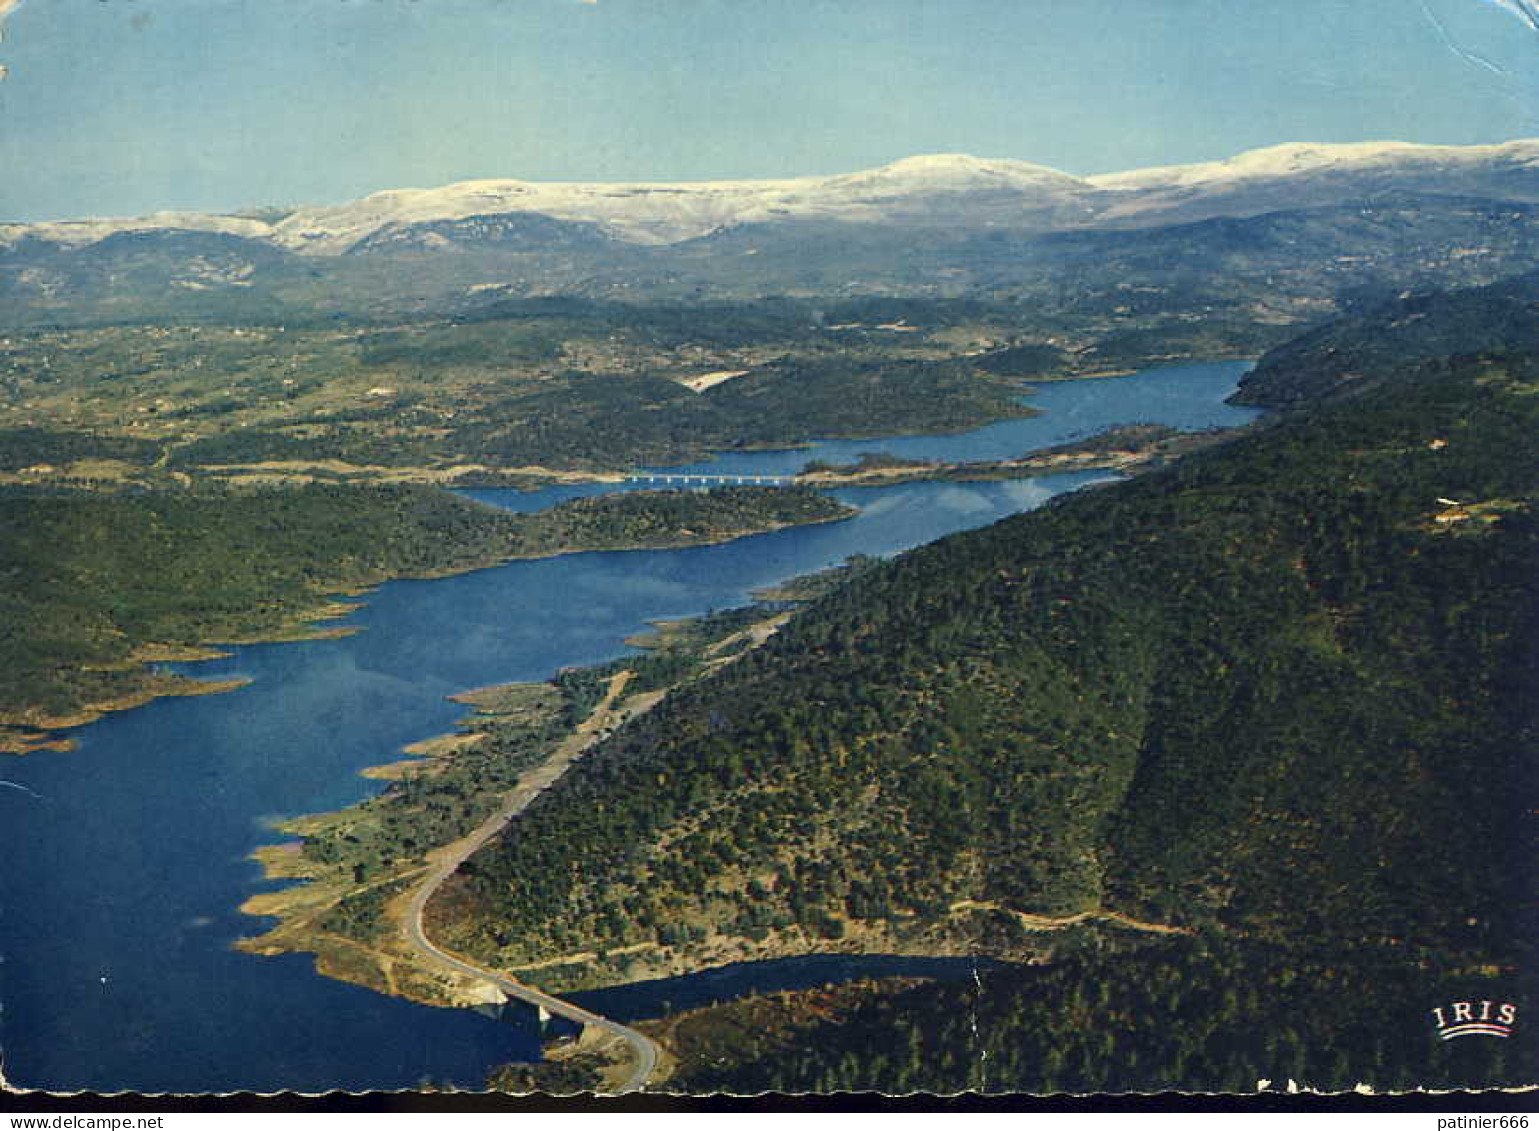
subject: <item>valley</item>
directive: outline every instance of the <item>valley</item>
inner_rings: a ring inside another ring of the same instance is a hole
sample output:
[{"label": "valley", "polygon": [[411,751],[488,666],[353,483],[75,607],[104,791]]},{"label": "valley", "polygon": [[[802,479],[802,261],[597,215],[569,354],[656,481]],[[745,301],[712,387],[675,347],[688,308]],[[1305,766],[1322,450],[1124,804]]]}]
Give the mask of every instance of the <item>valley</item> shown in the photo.
[{"label": "valley", "polygon": [[[179,1090],[452,1087],[933,1092],[1244,1090],[1281,1078],[1324,1089],[1522,1086],[1534,1045],[1526,1030],[1485,1051],[1428,1037],[1426,1002],[1519,998],[1529,974],[1532,792],[1539,335],[1539,144],[1284,145],[1203,164],[1080,177],[1031,163],[939,154],[827,177],[687,184],[472,181],[321,206],[0,226],[0,752],[7,752],[7,855],[38,863],[5,876],[7,1070],[24,1086]],[[550,1006],[588,1034],[542,1029],[508,998]]]},{"label": "valley", "polygon": [[357,607],[336,597],[357,596],[391,578],[440,576],[516,560],[588,551],[709,544],[794,525],[847,519],[855,510],[803,488],[725,488],[711,492],[632,492],[605,499],[572,499],[538,515],[508,515],[435,489],[408,486],[355,488],[311,484],[300,488],[269,487],[117,494],[15,490],[0,497],[9,538],[0,549],[0,566],[12,579],[4,595],[9,630],[0,644],[7,679],[0,691],[0,752],[22,753],[69,744],[57,732],[163,695],[198,694],[237,687],[239,683],[206,683],[162,671],[163,663],[219,657],[209,646],[244,642],[315,639],[350,630],[317,626]]},{"label": "valley", "polygon": [[[695,1062],[673,1086],[689,1090],[1159,1090],[1180,1082],[1227,1090],[1281,1062],[1319,1089],[1521,1077],[1521,1044],[1480,1062],[1400,1035],[1327,1040],[1392,1006],[1381,988],[1431,980],[1472,993],[1510,994],[1528,960],[1523,911],[1508,900],[1532,869],[1515,851],[1529,827],[1534,623],[1534,356],[1526,353],[1408,363],[1386,386],[1275,425],[1135,481],[941,541],[853,578],[800,613],[748,659],[665,701],[594,751],[471,865],[437,909],[436,931],[460,951],[559,988],[647,977],[635,952],[664,947],[684,969],[833,948],[1015,958],[976,986],[912,988],[711,1070]],[[1195,1032],[1156,1037],[1201,984],[1225,986]],[[1147,935],[1035,935],[1044,925],[1136,918]],[[1448,519],[1442,484],[1492,517]],[[1440,834],[1445,822],[1478,822],[1488,836],[1456,845]],[[1089,1009],[1116,1026],[1112,1055],[1083,1026]],[[990,1017],[988,1029],[966,1031],[969,1010]]]}]

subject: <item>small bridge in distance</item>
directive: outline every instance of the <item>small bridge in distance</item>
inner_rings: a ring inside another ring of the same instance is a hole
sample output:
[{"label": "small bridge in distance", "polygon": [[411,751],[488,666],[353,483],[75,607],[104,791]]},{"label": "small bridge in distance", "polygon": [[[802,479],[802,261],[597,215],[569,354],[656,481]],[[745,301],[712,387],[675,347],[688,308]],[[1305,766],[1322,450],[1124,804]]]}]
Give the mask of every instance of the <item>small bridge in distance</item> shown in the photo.
[{"label": "small bridge in distance", "polygon": [[656,485],[671,485],[700,487],[734,485],[775,486],[789,486],[795,482],[795,476],[788,475],[680,474],[658,473],[639,473],[629,474],[624,477],[626,482]]}]

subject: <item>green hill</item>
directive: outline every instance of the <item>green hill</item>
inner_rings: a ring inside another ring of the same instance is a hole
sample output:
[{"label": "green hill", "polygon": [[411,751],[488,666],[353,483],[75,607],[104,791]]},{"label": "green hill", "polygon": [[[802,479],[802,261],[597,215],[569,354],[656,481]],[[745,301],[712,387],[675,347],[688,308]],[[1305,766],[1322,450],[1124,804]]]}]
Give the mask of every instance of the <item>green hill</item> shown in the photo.
[{"label": "green hill", "polygon": [[1353,395],[1382,382],[1407,380],[1413,368],[1448,357],[1486,352],[1539,353],[1539,273],[1528,273],[1486,286],[1452,291],[1438,290],[1371,305],[1348,316],[1334,319],[1267,352],[1241,383],[1235,402],[1275,407],[1306,406],[1332,396]]},{"label": "green hill", "polygon": [[700,544],[787,525],[845,517],[851,509],[807,489],[734,487],[715,490],[638,492],[570,501],[537,514],[512,515],[435,488],[412,486],[372,487],[314,484],[302,487],[107,492],[10,488],[0,494],[0,685],[0,747],[38,742],[37,730],[89,721],[91,707],[192,688],[146,670],[141,663],[209,642],[307,634],[306,621],[326,612],[328,595],[404,576],[434,575],[568,551]]},{"label": "green hill", "polygon": [[[1286,419],[1174,467],[924,547],[860,576],[803,612],[765,646],[710,680],[682,690],[610,740],[535,803],[434,908],[434,934],[488,964],[516,968],[588,951],[601,957],[546,966],[528,975],[554,986],[623,980],[625,970],[690,968],[733,957],[843,948],[1027,955],[1130,942],[1127,931],[1050,931],[1040,917],[1120,917],[1216,940],[1166,939],[1202,977],[1240,996],[1248,970],[1284,962],[1263,1006],[1280,1016],[1310,962],[1369,1003],[1287,1031],[1295,1045],[1342,1026],[1333,1074],[1369,1056],[1353,1028],[1405,986],[1425,1045],[1425,1011],[1473,971],[1513,995],[1533,868],[1522,852],[1531,800],[1535,679],[1539,360],[1520,354],[1419,362],[1411,379]],[[970,1087],[966,1076],[883,1076],[881,1049],[953,1008],[936,998],[912,1024],[891,1022],[881,1038],[828,1043],[851,1062],[836,1072],[820,1052],[797,1052],[810,1074],[775,1079],[800,1086]],[[1113,1041],[1083,1043],[1084,1063],[1051,1079],[1118,1085]],[[1242,1009],[1226,1005],[1204,1055],[1224,1087],[1242,1062],[1222,1059]],[[1033,1022],[1031,982],[1000,996],[1002,1041]],[[1048,1087],[1020,1055],[1005,1086]],[[1147,1022],[1152,1071],[1172,1068]],[[1376,1064],[1406,1066],[1406,1056],[1379,1052]]]},{"label": "green hill", "polygon": [[1386,390],[1188,460],[1177,468],[922,548],[854,582],[800,616],[763,650],[706,685],[680,693],[605,747],[531,808],[514,834],[475,862],[469,917],[451,925],[456,942],[495,962],[534,962],[568,950],[674,940],[682,923],[711,934],[747,936],[778,925],[836,934],[851,921],[879,920],[904,934],[941,922],[950,903],[968,899],[1051,916],[1105,907],[1174,924],[1213,925],[1264,938],[1336,937],[1483,953],[1511,938],[1508,872],[1497,848],[1516,843],[1518,750],[1524,626],[1533,615],[1536,365],[1529,359],[1461,363],[1405,389]]},{"label": "green hill", "polygon": [[1378,1092],[1530,1082],[1539,1042],[1520,1022],[1510,1039],[1437,1040],[1430,1007],[1450,1001],[1508,1003],[1514,980],[1493,971],[1427,972],[1391,952],[1333,947],[1292,949],[1210,940],[1165,942],[1134,954],[1077,954],[1046,967],[985,970],[975,984],[924,985],[869,1000],[835,1018],[812,994],[748,1000],[701,1011],[676,1027],[673,1044],[686,1066],[666,1087],[684,1092],[935,1092],[1125,1093],[1286,1091],[1290,1082],[1316,1091],[1349,1091],[1364,1085]]}]

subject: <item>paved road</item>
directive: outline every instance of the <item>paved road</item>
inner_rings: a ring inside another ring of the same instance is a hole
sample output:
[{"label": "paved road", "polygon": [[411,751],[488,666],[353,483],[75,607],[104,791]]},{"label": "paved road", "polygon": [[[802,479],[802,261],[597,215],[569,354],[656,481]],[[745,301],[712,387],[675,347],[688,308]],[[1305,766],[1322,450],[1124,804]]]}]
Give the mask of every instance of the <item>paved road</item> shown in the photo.
[{"label": "paved road", "polygon": [[430,960],[491,983],[507,996],[544,1008],[548,1013],[605,1031],[623,1040],[632,1051],[635,1064],[630,1076],[612,1094],[621,1094],[645,1088],[656,1069],[660,1051],[656,1043],[642,1033],[495,972],[485,970],[440,949],[426,935],[423,924],[424,909],[439,886],[565,770],[572,760],[593,744],[611,705],[622,691],[631,673],[622,671],[614,679],[604,700],[549,761],[522,776],[500,809],[469,835],[434,856],[433,864],[408,906],[404,932],[409,943]]},{"label": "paved road", "polygon": [[439,949],[425,935],[422,922],[423,908],[438,884],[434,882],[420,890],[413,900],[407,925],[407,936],[416,948],[439,962],[460,972],[484,979],[494,985],[509,998],[515,998],[543,1008],[548,1012],[610,1033],[626,1042],[631,1048],[635,1063],[631,1074],[612,1094],[622,1094],[643,1089],[656,1070],[659,1053],[657,1045],[642,1033],[546,993],[470,964]]}]

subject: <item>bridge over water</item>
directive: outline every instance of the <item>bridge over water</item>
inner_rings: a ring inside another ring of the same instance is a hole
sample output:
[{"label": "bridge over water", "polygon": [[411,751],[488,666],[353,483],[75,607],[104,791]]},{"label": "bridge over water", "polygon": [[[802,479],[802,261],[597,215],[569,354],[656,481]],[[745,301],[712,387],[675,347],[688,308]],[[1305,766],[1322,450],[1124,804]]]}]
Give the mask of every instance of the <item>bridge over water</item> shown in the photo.
[{"label": "bridge over water", "polygon": [[624,476],[626,482],[660,485],[705,486],[742,485],[771,486],[788,486],[795,482],[794,475],[780,475],[687,474],[662,472],[664,473],[635,473]]}]

